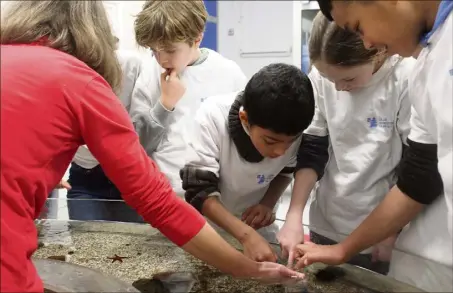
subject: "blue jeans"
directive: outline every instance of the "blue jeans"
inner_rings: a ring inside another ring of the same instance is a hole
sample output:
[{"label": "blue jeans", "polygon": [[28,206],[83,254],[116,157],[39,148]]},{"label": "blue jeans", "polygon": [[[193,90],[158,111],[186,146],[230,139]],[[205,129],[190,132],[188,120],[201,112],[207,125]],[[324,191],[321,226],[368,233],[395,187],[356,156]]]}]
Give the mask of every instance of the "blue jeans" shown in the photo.
[{"label": "blue jeans", "polygon": [[122,200],[121,193],[107,177],[99,165],[92,169],[85,169],[72,162],[69,172],[69,177],[68,181],[72,188],[67,192],[69,218],[72,220],[98,220],[127,222],[144,223],[143,219],[135,210],[130,207]]}]

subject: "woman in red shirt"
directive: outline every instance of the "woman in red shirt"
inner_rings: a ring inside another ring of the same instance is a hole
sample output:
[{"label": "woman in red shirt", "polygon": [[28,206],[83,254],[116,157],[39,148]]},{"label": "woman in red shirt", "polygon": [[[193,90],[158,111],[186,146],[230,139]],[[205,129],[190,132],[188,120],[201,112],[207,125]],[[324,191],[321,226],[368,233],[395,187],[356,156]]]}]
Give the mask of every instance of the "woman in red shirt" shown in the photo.
[{"label": "woman in red shirt", "polygon": [[127,113],[111,89],[118,89],[121,78],[121,71],[114,52],[115,43],[111,32],[102,1],[20,1],[9,3],[6,14],[2,15],[1,36],[1,278],[1,292],[43,292],[42,284],[31,261],[31,257],[37,246],[37,232],[33,223],[50,191],[57,185],[79,146],[86,143],[108,176],[120,190],[126,202],[140,213],[145,220],[186,251],[227,273],[240,277],[250,277],[280,281],[301,275],[275,263],[257,263],[247,258],[226,243],[205,221],[195,210],[174,195],[170,185],[142,148]]}]

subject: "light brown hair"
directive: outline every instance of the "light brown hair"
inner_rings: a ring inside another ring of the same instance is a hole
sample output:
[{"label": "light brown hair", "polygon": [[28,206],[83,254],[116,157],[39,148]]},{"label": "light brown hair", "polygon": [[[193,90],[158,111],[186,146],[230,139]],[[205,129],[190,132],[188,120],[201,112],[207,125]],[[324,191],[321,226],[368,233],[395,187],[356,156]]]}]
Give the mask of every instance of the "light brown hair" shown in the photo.
[{"label": "light brown hair", "polygon": [[384,57],[385,59],[386,53],[375,49],[366,49],[359,35],[353,32],[345,30],[340,27],[333,22],[329,21],[320,11],[314,19],[309,42],[309,54],[311,63],[321,60],[329,65],[350,66],[356,66],[365,64]]},{"label": "light brown hair", "polygon": [[204,2],[200,0],[178,1],[151,1],[145,3],[142,10],[137,16],[135,23],[135,27],[136,41],[140,46],[153,49],[162,49],[171,48],[174,43],[183,42],[192,46],[204,31],[208,15]]},{"label": "light brown hair", "polygon": [[54,0],[52,1],[16,1],[9,3],[2,17],[1,30],[1,44],[26,44],[38,42],[42,44],[74,56],[85,63],[103,77],[115,91],[119,91],[122,75],[121,68],[115,53],[115,43],[105,9],[102,1],[70,1]]}]

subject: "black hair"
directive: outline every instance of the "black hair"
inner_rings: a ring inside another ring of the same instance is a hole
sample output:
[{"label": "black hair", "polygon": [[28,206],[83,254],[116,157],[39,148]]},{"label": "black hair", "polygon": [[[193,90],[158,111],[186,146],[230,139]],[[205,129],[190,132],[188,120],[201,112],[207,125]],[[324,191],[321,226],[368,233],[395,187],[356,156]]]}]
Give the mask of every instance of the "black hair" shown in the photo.
[{"label": "black hair", "polygon": [[331,15],[332,5],[332,0],[317,0],[319,7],[322,13],[329,21],[333,21],[333,19]]},{"label": "black hair", "polygon": [[359,35],[353,32],[343,29],[334,23],[329,21],[320,11],[314,19],[309,42],[309,54],[311,63],[322,61],[330,65],[347,66],[356,66],[366,64],[381,57],[384,57],[385,51],[380,51],[374,48],[370,49],[366,49]]},{"label": "black hair", "polygon": [[272,131],[276,133],[288,135],[297,135],[304,131],[309,125],[313,119],[315,106],[313,89],[309,78],[298,68],[292,65],[281,63],[275,63],[266,66],[253,75],[247,84],[243,93],[243,107],[247,115],[250,126],[258,126]]}]

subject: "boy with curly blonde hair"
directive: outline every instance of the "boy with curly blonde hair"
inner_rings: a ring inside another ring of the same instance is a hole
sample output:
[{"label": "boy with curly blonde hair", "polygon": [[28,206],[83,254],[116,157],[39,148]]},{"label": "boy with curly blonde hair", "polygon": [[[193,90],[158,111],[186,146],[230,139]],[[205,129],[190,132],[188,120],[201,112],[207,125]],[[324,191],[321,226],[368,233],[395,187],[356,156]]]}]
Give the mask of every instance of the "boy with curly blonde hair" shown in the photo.
[{"label": "boy with curly blonde hair", "polygon": [[174,189],[182,195],[181,181],[179,177],[179,170],[185,166],[188,149],[188,140],[193,134],[194,114],[206,97],[242,90],[246,82],[246,78],[242,71],[236,63],[207,48],[200,48],[208,15],[203,1],[199,1],[147,1],[135,22],[136,41],[141,46],[151,49],[153,53],[153,58],[151,62],[145,65],[149,69],[137,81],[136,91],[131,106],[130,113],[142,143],[150,156],[156,161],[160,168],[170,180]]}]

